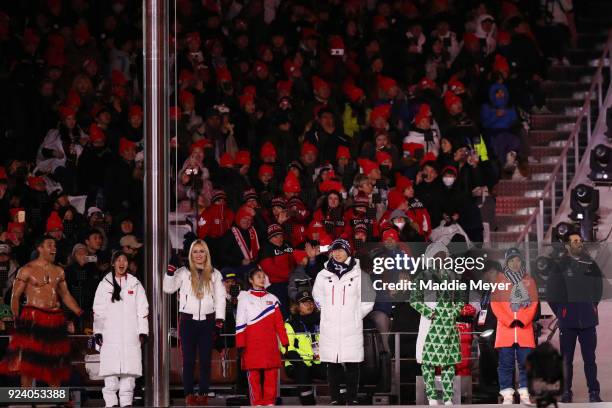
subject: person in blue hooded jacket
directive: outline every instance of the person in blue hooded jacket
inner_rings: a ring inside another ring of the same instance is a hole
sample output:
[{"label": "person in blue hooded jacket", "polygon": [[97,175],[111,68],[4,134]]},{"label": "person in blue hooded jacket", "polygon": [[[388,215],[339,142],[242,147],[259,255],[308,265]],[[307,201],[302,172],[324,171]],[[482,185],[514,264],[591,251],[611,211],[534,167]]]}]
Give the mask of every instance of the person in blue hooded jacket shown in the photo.
[{"label": "person in blue hooded jacket", "polygon": [[509,105],[509,93],[507,87],[503,84],[495,83],[489,87],[489,102],[482,105],[480,115],[485,137],[487,140],[487,145],[491,147],[503,167],[507,167],[514,164],[517,154],[520,150],[521,146],[519,137],[512,131],[518,122],[518,116],[515,108]]}]

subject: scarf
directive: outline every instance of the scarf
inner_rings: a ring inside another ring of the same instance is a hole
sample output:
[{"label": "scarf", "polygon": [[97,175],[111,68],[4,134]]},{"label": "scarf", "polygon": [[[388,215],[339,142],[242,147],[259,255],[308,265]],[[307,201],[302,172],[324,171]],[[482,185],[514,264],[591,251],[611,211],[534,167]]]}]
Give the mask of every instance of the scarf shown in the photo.
[{"label": "scarf", "polygon": [[348,263],[344,263],[336,261],[332,256],[326,264],[326,269],[331,272],[335,274],[339,279],[345,274],[351,270],[355,264],[355,260],[351,257],[347,259]]},{"label": "scarf", "polygon": [[513,271],[507,266],[506,266],[503,273],[512,284],[510,298],[511,310],[515,312],[522,308],[526,308],[532,303],[527,289],[524,284],[523,279],[526,273],[526,272],[523,266],[519,271]]},{"label": "scarf", "polygon": [[257,235],[254,227],[250,227],[247,231],[249,235],[250,241],[248,247],[241,233],[240,229],[234,226],[231,229],[235,239],[243,255],[244,259],[249,259],[247,260],[252,261],[256,259],[260,248]]}]

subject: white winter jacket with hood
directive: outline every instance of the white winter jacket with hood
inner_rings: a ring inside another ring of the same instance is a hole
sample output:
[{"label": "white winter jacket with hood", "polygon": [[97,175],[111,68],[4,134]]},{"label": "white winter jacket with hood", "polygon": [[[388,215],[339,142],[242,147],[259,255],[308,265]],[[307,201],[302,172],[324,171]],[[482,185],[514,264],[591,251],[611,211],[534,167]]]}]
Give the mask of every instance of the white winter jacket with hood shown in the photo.
[{"label": "white winter jacket with hood", "polygon": [[[369,277],[361,271],[359,260],[355,259],[353,267],[339,278],[336,274],[326,269],[321,270],[318,274],[315,281],[312,294],[321,312],[319,349],[321,361],[333,363],[362,362],[364,358],[363,331],[363,318],[373,309],[375,294],[366,296],[373,301],[362,301],[362,288],[366,291],[373,291]],[[352,261],[349,257],[345,262],[350,265]]]}]

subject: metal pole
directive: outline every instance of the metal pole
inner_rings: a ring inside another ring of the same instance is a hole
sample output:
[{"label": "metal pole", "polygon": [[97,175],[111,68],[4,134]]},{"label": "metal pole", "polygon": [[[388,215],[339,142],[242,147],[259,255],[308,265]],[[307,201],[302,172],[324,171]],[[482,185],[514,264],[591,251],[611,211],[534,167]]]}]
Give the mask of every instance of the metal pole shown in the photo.
[{"label": "metal pole", "polygon": [[169,161],[167,136],[169,132],[168,109],[169,105],[168,90],[168,32],[169,28],[168,13],[168,0],[144,0],[144,63],[145,159],[146,170],[145,175],[145,264],[147,291],[150,307],[152,341],[147,348],[147,355],[145,367],[145,406],[164,407],[169,405],[169,345],[166,334],[169,328],[168,319],[168,301],[162,290],[162,277],[168,263],[168,208],[169,192],[168,187]]},{"label": "metal pole", "polygon": [[401,366],[401,362],[400,355],[401,357],[400,344],[400,336],[399,332],[394,334],[395,339],[394,346],[394,376],[395,390],[397,397],[397,404],[401,405],[401,372],[400,374]]},{"label": "metal pole", "polygon": [[586,115],[587,123],[587,140],[590,142],[592,134],[591,121],[591,102],[590,99],[587,103]]}]

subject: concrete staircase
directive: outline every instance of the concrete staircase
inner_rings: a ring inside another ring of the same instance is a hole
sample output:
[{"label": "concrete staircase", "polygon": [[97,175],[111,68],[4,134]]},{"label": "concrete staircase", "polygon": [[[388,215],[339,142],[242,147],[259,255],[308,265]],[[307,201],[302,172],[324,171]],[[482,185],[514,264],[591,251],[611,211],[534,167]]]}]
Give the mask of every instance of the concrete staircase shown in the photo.
[{"label": "concrete staircase", "polygon": [[[531,115],[531,125],[528,138],[530,149],[529,163],[522,169],[528,180],[501,180],[493,191],[496,201],[495,217],[490,227],[490,242],[495,243],[516,243],[530,216],[539,206],[539,199],[569,136],[591,84],[591,77],[597,69],[593,61],[598,60],[602,52],[601,44],[605,43],[607,36],[606,29],[612,27],[612,1],[598,0],[582,0],[586,11],[583,18],[578,19],[579,36],[577,49],[572,49],[569,56],[571,66],[555,66],[550,68],[548,80],[543,84],[547,99],[547,106],[552,114]],[[574,161],[570,160],[568,166],[568,184],[574,176]],[[558,188],[556,200],[557,206],[562,202],[562,188]],[[597,109],[592,109],[591,118],[594,124],[598,114]],[[586,136],[579,147],[581,154],[586,147]],[[536,238],[534,230],[530,235],[530,240],[534,242]],[[583,121],[581,132],[586,132],[586,121]],[[545,232],[549,225],[544,225]]]}]

